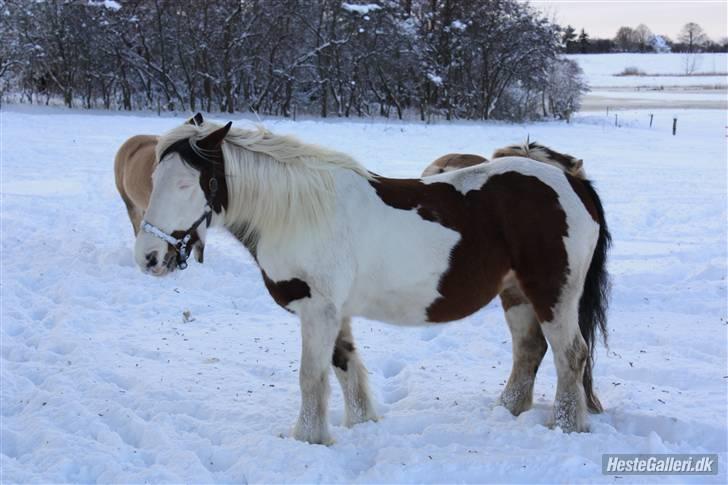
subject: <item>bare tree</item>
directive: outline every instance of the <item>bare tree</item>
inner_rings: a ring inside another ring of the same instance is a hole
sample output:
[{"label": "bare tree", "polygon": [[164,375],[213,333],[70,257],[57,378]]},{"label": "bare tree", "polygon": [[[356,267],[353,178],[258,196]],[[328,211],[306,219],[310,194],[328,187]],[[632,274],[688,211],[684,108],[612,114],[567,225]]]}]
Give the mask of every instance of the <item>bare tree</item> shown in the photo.
[{"label": "bare tree", "polygon": [[644,52],[648,50],[651,41],[653,36],[652,31],[644,24],[640,24],[633,31],[634,35],[634,39],[640,52]]},{"label": "bare tree", "polygon": [[629,27],[624,26],[619,28],[614,40],[615,43],[620,50],[624,52],[628,52],[634,49],[637,43],[635,31]]},{"label": "bare tree", "polygon": [[583,71],[575,61],[568,59],[559,59],[552,63],[549,70],[548,77],[548,84],[546,95],[548,102],[548,110],[554,116],[561,119],[569,120],[572,114],[580,109],[580,99],[583,94],[589,90],[588,86],[583,76]]},{"label": "bare tree", "polygon": [[448,118],[521,118],[542,115],[549,69],[559,51],[559,28],[534,9],[517,0],[165,0],[83,1],[51,0],[32,2],[25,0],[0,0],[0,92],[15,91],[27,103],[60,99],[65,105],[122,109],[251,111],[286,116],[303,111],[324,116],[403,116],[418,111],[423,120],[438,115]]},{"label": "bare tree", "polygon": [[701,27],[697,23],[689,22],[683,26],[678,38],[683,43],[687,44],[688,53],[693,53],[701,46],[707,42],[708,38]]}]

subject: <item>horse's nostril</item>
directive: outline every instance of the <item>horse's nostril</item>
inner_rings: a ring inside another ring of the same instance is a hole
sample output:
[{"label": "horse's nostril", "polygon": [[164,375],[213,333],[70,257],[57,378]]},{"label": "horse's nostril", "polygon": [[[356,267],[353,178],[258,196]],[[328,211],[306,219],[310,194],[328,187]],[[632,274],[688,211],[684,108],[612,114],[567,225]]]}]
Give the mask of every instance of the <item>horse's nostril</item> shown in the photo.
[{"label": "horse's nostril", "polygon": [[158,262],[157,255],[157,253],[158,252],[154,251],[149,253],[145,256],[147,263],[147,267],[150,268],[156,266]]}]

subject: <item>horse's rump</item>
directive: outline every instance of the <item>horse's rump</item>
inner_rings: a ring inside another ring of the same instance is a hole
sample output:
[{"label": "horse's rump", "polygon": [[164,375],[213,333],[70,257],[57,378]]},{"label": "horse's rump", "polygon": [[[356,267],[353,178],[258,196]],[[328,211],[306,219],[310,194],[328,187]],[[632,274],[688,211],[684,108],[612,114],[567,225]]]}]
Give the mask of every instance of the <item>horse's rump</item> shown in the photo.
[{"label": "horse's rump", "polygon": [[[389,206],[404,210],[414,210],[423,220],[435,222],[460,234],[460,239],[451,250],[448,270],[441,276],[438,289],[440,296],[427,309],[427,320],[431,322],[444,322],[460,319],[478,310],[496,296],[507,273],[513,269],[525,282],[538,281],[538,288],[525,288],[543,322],[551,320],[551,309],[556,303],[568,269],[566,250],[563,241],[567,234],[566,212],[559,202],[559,195],[550,185],[531,173],[541,173],[545,171],[536,164],[530,168],[532,161],[522,159],[510,170],[508,165],[485,165],[438,177],[436,181],[412,179],[407,180],[379,178],[371,182],[380,198]],[[573,190],[561,178],[561,190]],[[527,169],[523,174],[518,171],[518,167]],[[550,257],[543,257],[546,251]]]},{"label": "horse's rump", "polygon": [[486,158],[479,155],[452,153],[440,157],[433,161],[423,172],[421,176],[424,177],[455,170],[462,168],[473,166],[477,164],[488,162]]}]

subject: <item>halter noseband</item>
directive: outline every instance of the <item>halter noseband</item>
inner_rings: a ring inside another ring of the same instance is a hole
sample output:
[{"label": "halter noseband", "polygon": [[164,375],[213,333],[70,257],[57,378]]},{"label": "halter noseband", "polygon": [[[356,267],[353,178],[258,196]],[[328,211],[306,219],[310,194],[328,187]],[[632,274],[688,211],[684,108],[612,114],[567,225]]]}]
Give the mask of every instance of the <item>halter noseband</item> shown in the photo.
[{"label": "halter noseband", "polygon": [[206,222],[206,227],[210,227],[213,211],[211,201],[213,201],[218,187],[216,178],[212,177],[209,181],[209,187],[210,191],[209,196],[206,196],[206,202],[203,213],[179,238],[165,232],[156,226],[145,220],[142,221],[142,229],[146,232],[155,236],[165,241],[175,249],[177,254],[176,261],[177,267],[181,270],[187,269],[187,261],[191,254],[188,249],[188,247],[193,235],[202,222]]}]

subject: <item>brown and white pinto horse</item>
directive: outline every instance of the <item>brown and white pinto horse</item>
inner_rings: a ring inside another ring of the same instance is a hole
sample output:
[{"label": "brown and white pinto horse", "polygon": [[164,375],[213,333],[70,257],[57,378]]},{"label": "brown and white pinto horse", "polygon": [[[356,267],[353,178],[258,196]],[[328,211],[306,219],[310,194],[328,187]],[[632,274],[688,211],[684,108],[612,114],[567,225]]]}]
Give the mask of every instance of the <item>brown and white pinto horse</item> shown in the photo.
[{"label": "brown and white pinto horse", "polygon": [[[586,175],[583,169],[583,160],[564,153],[557,152],[539,143],[528,141],[521,145],[512,145],[498,149],[492,155],[493,160],[500,158],[516,156],[529,158],[541,162],[553,165],[560,168],[571,175],[586,180]],[[448,172],[488,162],[486,158],[479,155],[454,153],[442,156],[432,162],[422,173],[422,177]]]},{"label": "brown and white pinto horse", "polygon": [[558,377],[552,422],[567,432],[588,430],[587,409],[601,410],[591,382],[591,358],[597,329],[605,333],[608,283],[605,262],[609,238],[602,205],[592,185],[551,166],[521,157],[512,157],[421,179],[390,179],[373,174],[347,155],[258,129],[246,130],[206,123],[200,126],[185,124],[162,136],[157,146],[158,163],[153,175],[153,191],[145,217],[146,230],[138,232],[134,256],[141,269],[160,277],[168,272],[159,255],[169,250],[168,238],[174,233],[193,234],[203,242],[208,225],[224,226],[248,248],[261,270],[263,282],[277,303],[300,317],[302,338],[300,414],[293,433],[295,438],[313,443],[330,443],[327,413],[329,368],[332,364],[344,394],[347,426],[377,418],[367,384],[367,373],[354,343],[350,318],[360,316],[402,325],[434,324],[462,319],[500,295],[513,338],[513,369],[499,402],[516,415],[531,407],[535,374],[549,344],[554,356]]}]

